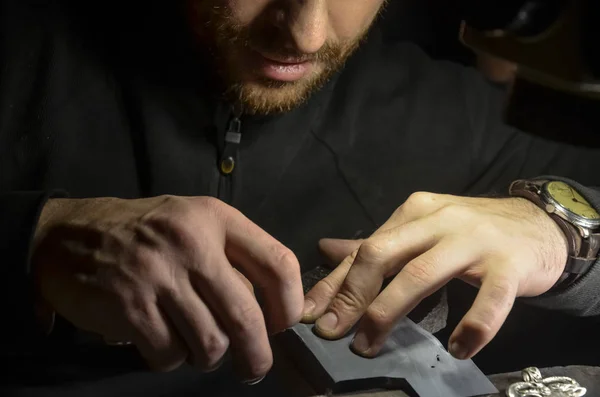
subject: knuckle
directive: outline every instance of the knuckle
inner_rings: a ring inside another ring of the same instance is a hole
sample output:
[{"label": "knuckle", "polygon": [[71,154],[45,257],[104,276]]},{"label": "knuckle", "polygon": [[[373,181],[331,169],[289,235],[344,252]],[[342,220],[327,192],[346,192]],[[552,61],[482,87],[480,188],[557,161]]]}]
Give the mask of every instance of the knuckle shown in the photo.
[{"label": "knuckle", "polygon": [[319,291],[319,296],[325,296],[330,297],[334,296],[337,291],[337,288],[332,281],[328,278],[324,278],[317,283],[314,289],[315,291]]},{"label": "knuckle", "polygon": [[227,337],[221,334],[213,333],[204,338],[203,346],[204,348],[204,354],[206,357],[206,363],[204,363],[206,369],[211,369],[218,365],[223,357],[226,353],[229,347],[229,341]]},{"label": "knuckle", "polygon": [[166,240],[170,243],[180,246],[184,243],[190,243],[194,241],[191,238],[197,231],[192,224],[194,217],[194,208],[190,200],[182,197],[174,196],[167,196],[163,202],[162,208],[151,212],[142,217],[139,222],[138,231],[143,232],[141,235],[152,236],[154,240],[162,241]]},{"label": "knuckle", "polygon": [[342,312],[354,312],[359,311],[367,306],[367,300],[359,290],[347,282],[344,287],[338,292],[333,303],[332,304],[332,308],[336,309]]},{"label": "knuckle", "polygon": [[405,202],[404,206],[409,208],[422,208],[430,205],[437,199],[437,195],[433,193],[419,191],[419,192],[412,193]]},{"label": "knuckle", "polygon": [[240,279],[250,292],[254,293],[255,292],[253,284],[246,277],[246,276],[236,269],[235,268],[233,269],[236,276]]},{"label": "knuckle", "polygon": [[147,298],[141,295],[125,290],[119,297],[120,302],[119,302],[126,320],[130,325],[137,329],[146,329],[152,326],[152,322],[151,315],[152,311],[151,304]]},{"label": "knuckle", "polygon": [[178,216],[174,214],[160,214],[152,217],[147,220],[149,226],[157,233],[161,236],[168,238],[168,239],[177,241],[180,237],[185,235],[189,232],[187,228],[187,216]]},{"label": "knuckle", "polygon": [[278,283],[286,285],[292,284],[298,282],[300,275],[300,265],[298,260],[294,253],[288,248],[284,246],[277,246],[274,250],[273,258],[275,258],[274,263],[270,266],[272,278]]},{"label": "knuckle", "polygon": [[258,337],[257,332],[265,328],[263,315],[257,305],[246,305],[241,307],[232,315],[231,322],[230,336],[235,339],[237,339],[240,343],[244,343],[247,339],[251,338]]},{"label": "knuckle", "polygon": [[[160,205],[161,210],[156,212],[151,212],[148,216],[152,219],[156,218],[163,219],[159,214],[176,214],[183,217],[189,214],[193,209],[193,207],[189,199],[189,198],[172,195],[166,195],[162,197],[163,201],[161,207]],[[173,217],[168,217],[167,220],[172,218]]]},{"label": "knuckle", "polygon": [[169,206],[176,207],[180,207],[185,208],[188,204],[188,199],[184,197],[173,195],[165,195],[161,197],[163,199],[163,203]]},{"label": "knuckle", "polygon": [[422,288],[426,288],[429,287],[434,276],[434,267],[428,259],[422,258],[417,258],[405,266],[402,272],[404,276],[408,277],[412,284]]},{"label": "knuckle", "polygon": [[224,217],[228,210],[231,211],[232,207],[230,207],[222,201],[216,198],[208,196],[198,197],[196,203],[211,215],[219,219]]},{"label": "knuckle", "polygon": [[372,240],[366,240],[360,247],[357,253],[356,260],[357,258],[359,262],[367,264],[378,259],[378,258],[382,257],[385,251],[385,247],[380,242]]},{"label": "knuckle", "polygon": [[151,369],[155,371],[168,372],[176,369],[182,365],[187,359],[188,354],[187,350],[181,347],[176,337],[161,326],[161,319],[157,317],[156,301],[148,295],[137,293],[131,293],[126,296],[121,296],[122,308],[122,314],[134,340]]},{"label": "knuckle", "polygon": [[192,230],[190,230],[189,221],[190,217],[185,214],[171,213],[162,213],[144,217],[142,227],[149,229],[158,241],[167,241],[168,243],[177,247],[186,248],[190,247],[193,243],[190,236],[194,235]]},{"label": "knuckle", "polygon": [[285,266],[281,267],[287,268],[291,268],[295,270],[299,269],[299,263],[294,253],[288,248],[284,246],[281,246],[276,249],[276,257],[278,258],[277,262]]},{"label": "knuckle", "polygon": [[220,208],[224,203],[220,200],[214,197],[208,196],[198,197],[198,203],[202,205],[203,206],[210,208]]},{"label": "knuckle", "polygon": [[371,305],[367,310],[364,317],[369,322],[371,326],[378,330],[386,330],[390,328],[394,325],[395,321],[394,317],[391,314],[386,308],[378,305]]}]

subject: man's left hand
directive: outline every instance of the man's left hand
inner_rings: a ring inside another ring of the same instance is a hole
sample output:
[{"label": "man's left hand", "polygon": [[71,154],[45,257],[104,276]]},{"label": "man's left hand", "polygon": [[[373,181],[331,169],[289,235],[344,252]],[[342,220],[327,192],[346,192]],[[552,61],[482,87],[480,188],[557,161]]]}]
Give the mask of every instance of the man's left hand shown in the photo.
[{"label": "man's left hand", "polygon": [[[378,231],[366,240],[347,242],[346,257],[329,276],[321,280],[306,296],[303,322],[316,322],[316,333],[327,339],[341,338],[360,320],[352,348],[358,354],[369,357],[377,355],[397,321],[417,306],[422,300],[442,287],[455,277],[481,289],[472,306],[454,331],[449,342],[449,350],[456,358],[465,359],[473,357],[495,336],[506,319],[517,297],[531,297],[541,295],[552,288],[563,273],[567,258],[567,241],[559,227],[544,211],[523,198],[470,198],[428,193],[415,193],[407,200]],[[381,290],[385,279],[392,279],[386,288]],[[339,252],[340,241],[332,242]]]}]

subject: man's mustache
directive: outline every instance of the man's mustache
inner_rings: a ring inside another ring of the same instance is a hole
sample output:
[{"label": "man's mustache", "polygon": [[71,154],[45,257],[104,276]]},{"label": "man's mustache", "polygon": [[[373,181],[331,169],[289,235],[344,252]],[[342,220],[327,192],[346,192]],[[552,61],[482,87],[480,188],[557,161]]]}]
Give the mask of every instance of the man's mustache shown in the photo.
[{"label": "man's mustache", "polygon": [[271,44],[267,46],[255,45],[249,42],[249,47],[253,50],[272,60],[284,63],[297,63],[312,62],[331,63],[343,57],[343,50],[342,46],[336,44],[326,43],[317,53],[303,53],[293,50],[289,44],[283,44],[275,45]]}]

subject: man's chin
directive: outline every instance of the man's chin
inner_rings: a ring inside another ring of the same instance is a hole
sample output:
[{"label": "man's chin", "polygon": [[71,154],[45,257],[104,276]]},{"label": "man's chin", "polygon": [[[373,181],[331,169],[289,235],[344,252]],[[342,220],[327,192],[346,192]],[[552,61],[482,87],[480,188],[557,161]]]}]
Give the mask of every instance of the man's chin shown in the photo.
[{"label": "man's chin", "polygon": [[[264,76],[248,75],[238,75],[235,79],[228,79],[240,82],[230,87],[229,96],[230,100],[239,102],[244,108],[244,112],[248,114],[265,115],[288,112],[300,106],[309,100],[313,94],[320,90],[327,82],[332,75],[334,69],[316,68],[310,74],[296,81],[291,81],[287,82],[270,79]],[[234,77],[233,74],[228,77]]]},{"label": "man's chin", "polygon": [[290,111],[298,107],[308,100],[313,92],[321,87],[309,82],[284,83],[278,82],[263,82],[253,81],[240,84],[232,88],[233,99],[238,101],[242,105],[244,112],[249,114],[264,115],[282,113]]}]

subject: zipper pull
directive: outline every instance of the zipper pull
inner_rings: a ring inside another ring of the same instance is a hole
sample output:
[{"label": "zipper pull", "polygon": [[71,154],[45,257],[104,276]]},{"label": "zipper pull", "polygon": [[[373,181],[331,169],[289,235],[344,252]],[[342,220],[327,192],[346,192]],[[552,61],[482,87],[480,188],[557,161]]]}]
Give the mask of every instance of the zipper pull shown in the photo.
[{"label": "zipper pull", "polygon": [[226,145],[229,144],[233,144],[237,145],[241,143],[241,136],[242,138],[241,129],[241,121],[238,117],[234,117],[230,122],[227,131],[225,135],[225,141]]},{"label": "zipper pull", "polygon": [[220,165],[220,170],[223,175],[231,175],[236,167],[236,161],[238,145],[241,143],[242,136],[241,129],[241,119],[242,111],[241,107],[232,107],[232,117],[228,125],[224,140],[225,140],[225,144]]},{"label": "zipper pull", "polygon": [[225,138],[226,143],[236,144],[236,145],[241,143],[241,117],[243,113],[243,108],[239,105],[233,105],[232,108],[232,117],[229,123]]}]

